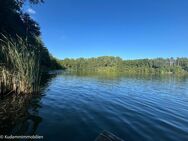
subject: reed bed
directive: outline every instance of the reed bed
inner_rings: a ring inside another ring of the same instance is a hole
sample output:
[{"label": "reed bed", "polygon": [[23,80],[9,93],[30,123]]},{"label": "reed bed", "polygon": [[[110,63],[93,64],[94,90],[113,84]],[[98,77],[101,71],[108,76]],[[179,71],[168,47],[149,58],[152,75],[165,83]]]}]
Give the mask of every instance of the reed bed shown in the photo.
[{"label": "reed bed", "polygon": [[33,46],[33,48],[28,44],[27,40],[24,40],[18,36],[15,41],[15,39],[10,38],[3,36],[3,39],[1,39],[0,44],[0,54],[1,58],[0,71],[0,94],[3,95],[8,94],[13,92],[17,94],[25,94],[37,92],[39,90],[40,78],[40,67],[39,52],[35,51]]}]

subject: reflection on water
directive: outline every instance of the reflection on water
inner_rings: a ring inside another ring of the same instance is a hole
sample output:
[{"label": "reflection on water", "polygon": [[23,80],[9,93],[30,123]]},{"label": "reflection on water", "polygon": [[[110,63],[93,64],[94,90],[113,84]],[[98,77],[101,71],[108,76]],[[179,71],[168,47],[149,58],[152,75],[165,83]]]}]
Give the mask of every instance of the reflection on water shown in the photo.
[{"label": "reflection on water", "polygon": [[[42,120],[42,118],[37,116],[37,111],[34,111],[34,107],[30,107],[31,96],[12,96],[8,98],[1,101],[0,106],[1,107],[0,110],[0,134],[7,135],[13,134],[17,135],[21,135],[34,134],[38,126],[38,125]],[[38,109],[38,106],[37,108],[35,103],[35,109]],[[31,112],[27,111],[30,110]]]},{"label": "reflection on water", "polygon": [[187,141],[188,139],[188,85],[188,81],[187,77],[183,76],[180,77],[167,75],[168,76],[140,75],[129,75],[113,73],[109,74],[77,73],[64,72],[56,76],[52,73],[53,77],[46,82],[41,92],[41,95],[12,97],[0,102],[0,134],[29,135],[37,134],[44,136],[45,141],[93,141],[99,133],[105,130],[109,131],[113,133],[127,141]]},{"label": "reflection on water", "polygon": [[[0,100],[0,135],[12,135],[10,134],[17,135],[32,135],[36,134],[36,131],[39,125],[42,121],[42,116],[41,118],[38,114],[38,112],[41,107],[40,102],[42,95],[43,94],[36,94],[34,95],[12,95],[9,97]],[[43,77],[42,89],[44,89],[46,86],[48,81],[49,81],[54,77],[56,77],[53,75],[45,75],[47,76]]]}]

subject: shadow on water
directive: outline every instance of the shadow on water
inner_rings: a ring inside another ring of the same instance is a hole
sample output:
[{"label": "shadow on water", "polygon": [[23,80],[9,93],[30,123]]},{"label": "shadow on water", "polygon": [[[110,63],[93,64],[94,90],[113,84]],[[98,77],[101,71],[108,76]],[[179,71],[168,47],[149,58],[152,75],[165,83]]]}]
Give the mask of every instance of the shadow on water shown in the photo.
[{"label": "shadow on water", "polygon": [[56,76],[55,74],[52,75],[46,74],[42,77],[41,91],[40,93],[31,95],[12,95],[3,99],[0,100],[0,135],[32,135],[36,134],[36,131],[39,125],[42,121],[42,117],[39,116],[38,112],[41,107],[40,104],[41,99],[43,95],[42,94],[43,89],[47,86],[47,84],[52,78]]},{"label": "shadow on water", "polygon": [[[32,99],[32,97],[27,95],[23,96],[16,96],[14,95],[1,101],[0,106],[0,119],[1,117],[0,126],[0,134],[5,135],[13,134],[17,135],[21,135],[29,133],[30,134],[34,133],[35,131],[36,126],[39,126],[36,124],[38,124],[43,120],[39,117],[37,117],[37,114],[28,111],[31,99]],[[32,110],[32,107],[31,108]]]}]

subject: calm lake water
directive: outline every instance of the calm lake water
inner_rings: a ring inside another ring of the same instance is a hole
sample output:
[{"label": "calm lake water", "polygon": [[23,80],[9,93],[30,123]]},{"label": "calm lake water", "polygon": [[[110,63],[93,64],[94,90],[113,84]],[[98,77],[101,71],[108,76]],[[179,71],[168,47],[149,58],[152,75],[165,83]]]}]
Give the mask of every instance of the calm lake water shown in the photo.
[{"label": "calm lake water", "polygon": [[[9,102],[9,107],[5,106],[4,108],[14,107],[12,112],[6,112],[0,111],[1,117],[5,119],[0,121],[1,133],[8,134],[17,134],[24,135],[35,134],[44,136],[44,141],[94,141],[97,136],[104,130],[110,131],[110,132],[127,141],[188,141],[188,77],[160,76],[138,76],[111,74],[106,75],[86,74],[72,74],[64,72],[55,76],[49,80],[42,90],[42,95],[33,97],[29,104],[21,104],[20,111],[18,111],[19,107],[19,102]],[[5,101],[1,101],[1,105]]]}]

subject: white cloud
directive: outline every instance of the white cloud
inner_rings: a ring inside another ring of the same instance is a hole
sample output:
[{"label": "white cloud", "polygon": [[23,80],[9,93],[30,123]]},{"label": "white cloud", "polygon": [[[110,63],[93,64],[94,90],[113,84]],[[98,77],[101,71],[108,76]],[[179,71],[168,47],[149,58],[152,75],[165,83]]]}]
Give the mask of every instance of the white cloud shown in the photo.
[{"label": "white cloud", "polygon": [[36,14],[36,11],[31,8],[28,8],[27,11],[27,13],[32,14]]}]

